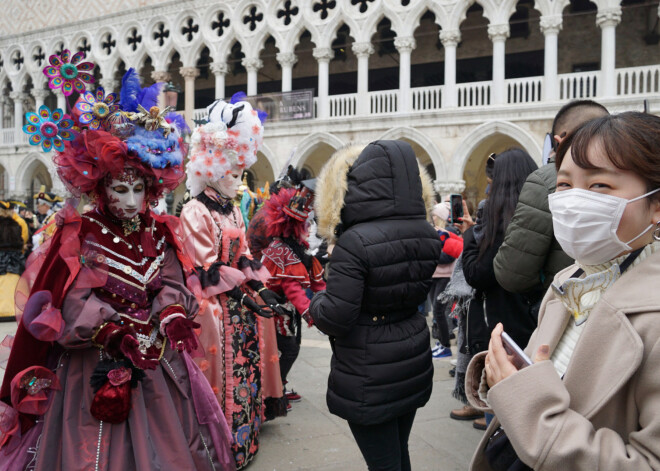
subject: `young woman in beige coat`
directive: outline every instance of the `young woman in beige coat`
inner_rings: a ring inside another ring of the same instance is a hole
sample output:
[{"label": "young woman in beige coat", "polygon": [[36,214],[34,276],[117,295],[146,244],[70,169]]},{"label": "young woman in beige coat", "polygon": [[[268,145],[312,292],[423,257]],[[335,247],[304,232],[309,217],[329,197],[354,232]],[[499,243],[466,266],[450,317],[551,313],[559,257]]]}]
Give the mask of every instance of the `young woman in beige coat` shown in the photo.
[{"label": "young woman in beige coat", "polygon": [[[660,470],[660,219],[660,118],[642,113],[624,113],[590,121],[562,144],[557,156],[558,176],[556,193],[550,197],[555,235],[565,251],[578,261],[558,274],[540,306],[539,324],[525,351],[535,363],[518,371],[503,348],[500,324],[494,329],[488,350],[474,358],[467,372],[466,387],[469,399],[475,406],[492,409],[496,416],[477,449],[471,464],[471,470],[527,469],[544,470]],[[519,462],[505,464],[506,436]]]}]

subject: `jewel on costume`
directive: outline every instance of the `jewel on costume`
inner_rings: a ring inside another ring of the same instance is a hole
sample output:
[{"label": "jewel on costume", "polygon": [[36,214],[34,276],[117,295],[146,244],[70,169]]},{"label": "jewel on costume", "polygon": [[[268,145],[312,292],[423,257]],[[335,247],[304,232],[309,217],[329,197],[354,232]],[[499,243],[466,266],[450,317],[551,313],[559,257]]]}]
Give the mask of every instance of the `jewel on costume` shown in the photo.
[{"label": "jewel on costume", "polygon": [[66,49],[62,51],[61,56],[54,54],[49,57],[49,61],[50,65],[44,68],[43,72],[49,79],[49,87],[54,90],[61,89],[65,96],[69,96],[75,91],[81,94],[85,92],[86,88],[86,83],[90,84],[94,82],[93,76],[87,72],[92,72],[94,68],[94,64],[90,62],[79,62],[86,57],[84,50],[70,56],[70,50]]},{"label": "jewel on costume", "polygon": [[81,124],[85,125],[90,129],[98,129],[104,124],[106,119],[114,113],[119,110],[118,98],[115,93],[110,93],[106,95],[103,87],[99,86],[94,94],[90,92],[84,92],[81,96],[80,100],[74,107],[82,113],[78,119]]},{"label": "jewel on costume", "polygon": [[64,151],[64,140],[73,140],[75,136],[71,130],[73,127],[73,121],[64,115],[62,110],[58,108],[51,113],[48,107],[43,105],[39,108],[38,113],[30,112],[26,113],[26,117],[28,124],[23,125],[23,131],[30,136],[28,142],[32,145],[40,145],[45,152],[49,152],[53,148],[60,152]]}]

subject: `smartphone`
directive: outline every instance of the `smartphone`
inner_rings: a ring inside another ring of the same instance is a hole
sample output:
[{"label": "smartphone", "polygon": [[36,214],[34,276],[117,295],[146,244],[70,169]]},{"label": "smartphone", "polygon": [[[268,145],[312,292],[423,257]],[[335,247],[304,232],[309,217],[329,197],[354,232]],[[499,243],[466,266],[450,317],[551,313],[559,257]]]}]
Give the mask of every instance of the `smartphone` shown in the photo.
[{"label": "smartphone", "polygon": [[531,360],[518,345],[506,332],[502,332],[501,337],[504,348],[508,355],[513,356],[512,362],[516,368],[520,370],[527,366],[531,365],[533,363]]},{"label": "smartphone", "polygon": [[463,204],[462,195],[458,194],[450,194],[450,209],[451,207],[450,216],[450,221],[452,224],[456,223],[460,223],[463,216],[464,215],[463,210]]}]

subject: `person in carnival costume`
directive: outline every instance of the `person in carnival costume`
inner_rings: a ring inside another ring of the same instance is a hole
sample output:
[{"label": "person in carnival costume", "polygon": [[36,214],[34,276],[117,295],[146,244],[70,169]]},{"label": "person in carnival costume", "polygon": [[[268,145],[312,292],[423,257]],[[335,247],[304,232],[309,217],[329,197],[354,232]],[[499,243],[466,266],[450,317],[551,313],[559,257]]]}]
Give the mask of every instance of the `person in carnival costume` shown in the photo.
[{"label": "person in carnival costume", "polygon": [[201,306],[198,320],[201,325],[200,339],[205,351],[205,358],[196,360],[211,384],[234,435],[233,450],[237,468],[244,468],[256,455],[259,445],[258,434],[264,419],[265,403],[268,399],[281,400],[282,393],[274,325],[272,315],[274,309],[280,310],[278,296],[263,286],[269,277],[268,271],[252,257],[246,241],[244,221],[240,209],[234,203],[244,170],[255,163],[262,140],[264,114],[253,109],[249,103],[241,100],[244,94],[236,94],[229,103],[219,100],[208,106],[208,122],[195,128],[191,138],[191,149],[187,166],[187,186],[193,199],[182,208],[180,219],[184,250],[193,261],[201,284],[194,289]]},{"label": "person in carnival costume", "polygon": [[28,235],[27,226],[14,210],[11,202],[0,201],[0,321],[4,320],[11,321],[15,320],[15,312],[13,300],[13,295],[20,276],[24,270],[24,258],[23,251]]},{"label": "person in carnival costume", "polygon": [[[286,378],[299,353],[301,340],[301,316],[311,328],[313,320],[309,314],[310,299],[305,291],[309,289],[314,293],[325,289],[322,266],[318,260],[308,252],[309,221],[312,215],[313,191],[313,180],[302,181],[301,188],[281,188],[267,200],[261,211],[264,217],[266,233],[272,240],[268,246],[262,253],[262,262],[271,274],[267,287],[286,298],[285,310],[283,314],[276,313],[277,345],[280,352],[280,370],[282,382],[286,385]],[[294,390],[284,395],[291,402],[298,402],[301,398]]]},{"label": "person in carnival costume", "polygon": [[[232,470],[231,435],[210,386],[190,356],[198,347],[192,319],[199,309],[195,298],[186,287],[178,241],[168,219],[155,216],[147,204],[176,187],[183,177],[182,162],[185,151],[181,134],[186,124],[176,116],[167,115],[168,129],[157,127],[150,131],[130,117],[141,107],[155,109],[160,84],[141,90],[137,74],[131,68],[124,77],[120,100],[98,87],[94,94],[82,90],[71,119],[58,109],[51,113],[45,106],[27,116],[26,132],[32,135],[30,143],[43,145],[45,138],[53,141],[43,149],[57,149],[54,160],[60,179],[76,198],[84,194],[95,200],[95,209],[80,216],[75,209],[78,200],[73,199],[57,214],[57,230],[33,255],[16,291],[17,309],[23,311],[2,384],[0,408],[0,470],[64,470]],[[51,58],[51,64],[68,64],[69,50]],[[77,64],[85,53],[74,54],[70,64]]]}]

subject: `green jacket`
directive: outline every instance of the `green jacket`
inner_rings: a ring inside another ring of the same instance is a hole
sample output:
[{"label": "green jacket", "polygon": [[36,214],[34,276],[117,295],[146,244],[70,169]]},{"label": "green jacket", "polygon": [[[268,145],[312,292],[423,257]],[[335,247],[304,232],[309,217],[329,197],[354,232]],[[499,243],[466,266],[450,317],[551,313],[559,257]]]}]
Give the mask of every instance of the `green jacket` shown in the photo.
[{"label": "green jacket", "polygon": [[553,225],[547,196],[555,191],[557,172],[553,161],[529,175],[522,189],[514,215],[507,229],[504,240],[494,260],[494,269],[497,281],[504,289],[516,293],[528,293],[534,290],[538,291],[541,283],[544,291],[548,289],[556,273],[571,264],[573,260],[564,253],[553,234]]}]

